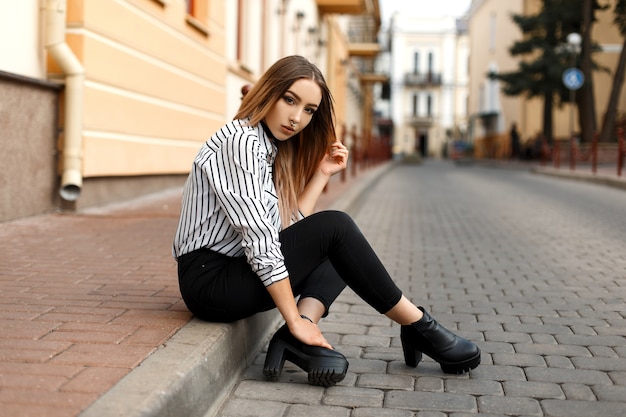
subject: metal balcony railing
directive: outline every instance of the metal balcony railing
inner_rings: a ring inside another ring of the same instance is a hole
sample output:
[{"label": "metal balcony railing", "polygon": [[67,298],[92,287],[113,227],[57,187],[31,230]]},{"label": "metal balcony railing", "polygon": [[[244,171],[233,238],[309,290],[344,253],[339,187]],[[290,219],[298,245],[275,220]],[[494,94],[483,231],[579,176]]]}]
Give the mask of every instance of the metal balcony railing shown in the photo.
[{"label": "metal balcony railing", "polygon": [[434,117],[431,115],[407,115],[406,120],[407,124],[414,127],[429,127],[433,125],[434,121]]},{"label": "metal balcony railing", "polygon": [[424,73],[420,73],[413,72],[405,74],[405,85],[412,86],[437,86],[442,84],[442,78],[440,73],[430,72]]}]

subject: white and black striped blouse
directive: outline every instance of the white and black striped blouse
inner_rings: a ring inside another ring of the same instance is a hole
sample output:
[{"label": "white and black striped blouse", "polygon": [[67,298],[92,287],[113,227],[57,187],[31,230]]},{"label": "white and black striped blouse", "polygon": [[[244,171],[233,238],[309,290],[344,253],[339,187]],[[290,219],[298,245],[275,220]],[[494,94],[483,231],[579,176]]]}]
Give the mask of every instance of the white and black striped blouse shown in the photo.
[{"label": "white and black striped blouse", "polygon": [[232,257],[245,255],[252,269],[267,286],[288,276],[278,238],[278,233],[281,228],[277,195],[272,178],[272,167],[277,150],[272,140],[266,133],[261,125],[247,126],[245,120],[235,120],[225,125],[205,142],[195,159],[184,189],[181,214],[173,245],[173,256],[177,258],[202,247]]}]

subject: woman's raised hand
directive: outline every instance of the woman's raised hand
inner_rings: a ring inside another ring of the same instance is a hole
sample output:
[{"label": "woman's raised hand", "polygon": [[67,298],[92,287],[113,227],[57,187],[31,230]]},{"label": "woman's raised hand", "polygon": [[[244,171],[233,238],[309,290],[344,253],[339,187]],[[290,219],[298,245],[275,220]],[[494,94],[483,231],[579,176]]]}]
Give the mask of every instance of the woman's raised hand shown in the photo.
[{"label": "woman's raised hand", "polygon": [[346,146],[338,140],[332,143],[329,150],[319,164],[319,168],[322,173],[328,176],[331,176],[347,167],[347,163],[349,155],[349,152]]}]

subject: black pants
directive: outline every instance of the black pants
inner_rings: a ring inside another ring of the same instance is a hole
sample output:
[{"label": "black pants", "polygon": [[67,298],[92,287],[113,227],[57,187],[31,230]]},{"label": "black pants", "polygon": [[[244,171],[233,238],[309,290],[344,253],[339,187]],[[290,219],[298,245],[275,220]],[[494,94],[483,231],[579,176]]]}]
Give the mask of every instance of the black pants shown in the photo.
[{"label": "black pants", "polygon": [[[294,295],[317,298],[326,308],[326,313],[335,299],[347,285],[365,301],[380,313],[385,313],[398,303],[402,294],[355,223],[347,214],[337,211],[325,211],[311,215],[280,232],[281,246]],[[216,322],[229,322],[241,319],[276,307],[270,295],[258,277],[251,269],[244,257],[228,257],[203,248],[182,256],[178,260],[179,285],[183,299],[191,312],[201,319]]]}]

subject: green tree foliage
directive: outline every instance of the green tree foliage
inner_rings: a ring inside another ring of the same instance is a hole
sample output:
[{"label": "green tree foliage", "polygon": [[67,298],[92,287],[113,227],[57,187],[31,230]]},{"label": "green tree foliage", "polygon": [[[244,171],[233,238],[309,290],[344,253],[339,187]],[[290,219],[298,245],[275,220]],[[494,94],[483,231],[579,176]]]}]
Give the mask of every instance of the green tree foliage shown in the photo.
[{"label": "green tree foliage", "polygon": [[[542,97],[544,106],[543,111],[543,133],[547,140],[551,141],[553,137],[553,119],[552,114],[554,105],[560,105],[568,100],[569,92],[562,82],[562,74],[566,68],[578,64],[574,59],[581,54],[573,54],[571,50],[567,45],[567,35],[574,32],[579,33],[583,31],[582,25],[583,7],[585,0],[544,0],[542,9],[536,15],[513,15],[512,20],[520,29],[523,36],[510,47],[509,51],[512,56],[519,58],[519,68],[515,71],[489,75],[503,82],[503,94],[514,96],[524,95],[528,97]],[[601,7],[596,0],[592,0],[593,10]]]},{"label": "green tree foliage", "polygon": [[614,9],[614,22],[618,29],[624,40],[618,61],[618,64],[614,74],[613,83],[606,110],[603,120],[602,128],[600,136],[600,141],[608,141],[615,138],[615,125],[618,101],[623,84],[626,70],[626,0],[617,0]]}]

